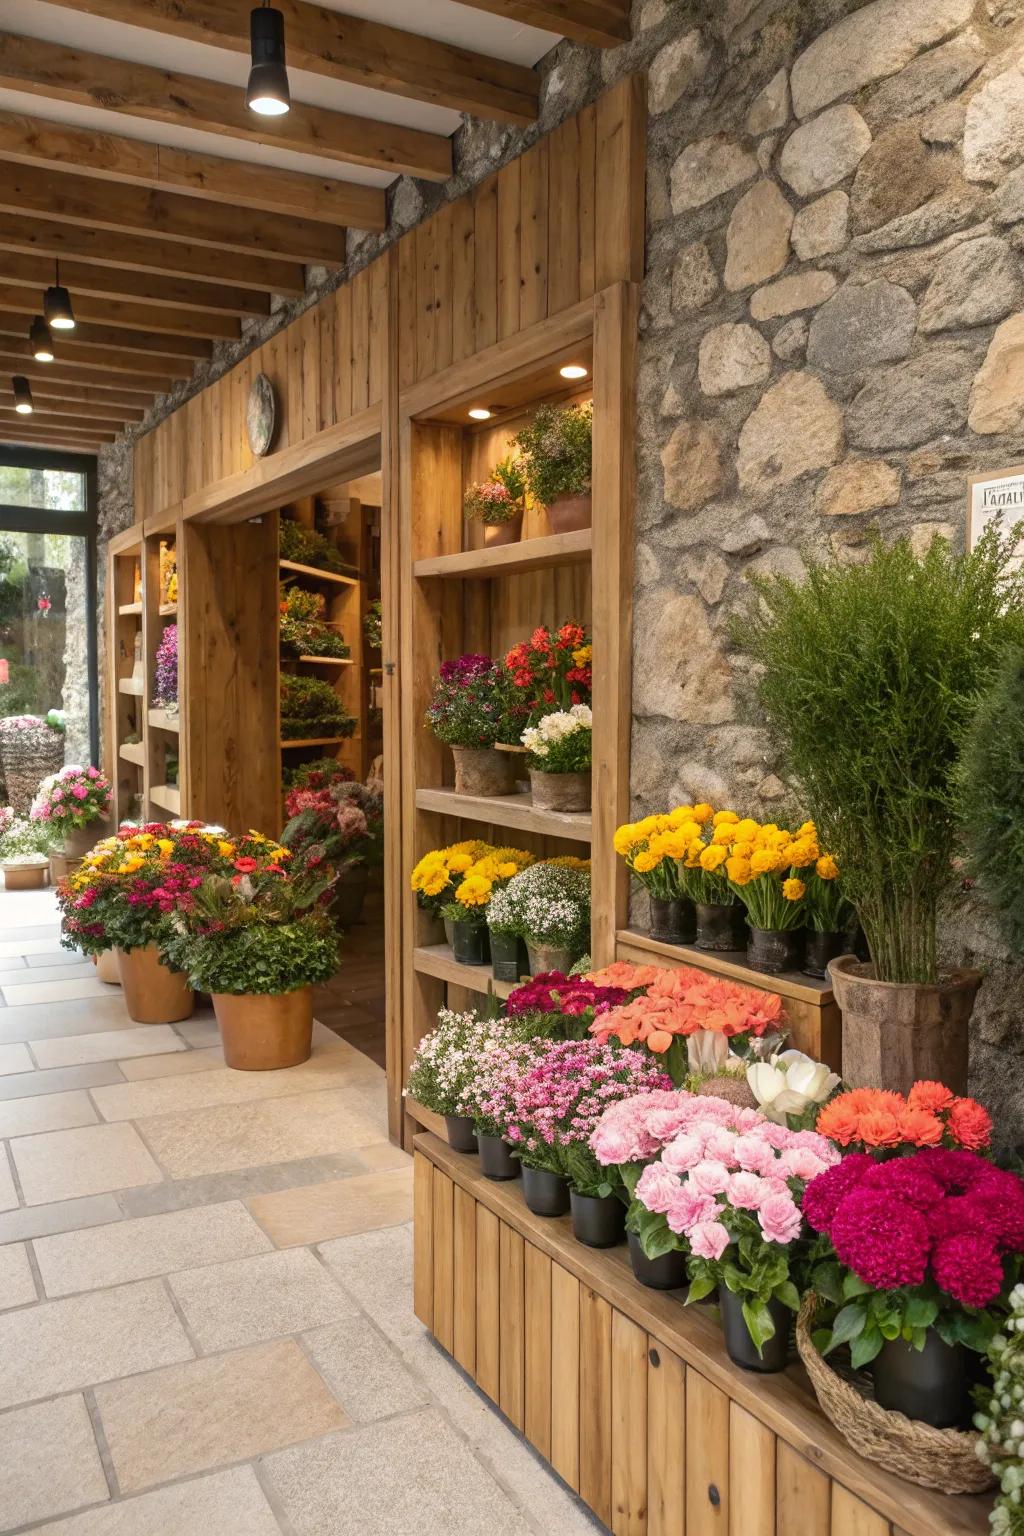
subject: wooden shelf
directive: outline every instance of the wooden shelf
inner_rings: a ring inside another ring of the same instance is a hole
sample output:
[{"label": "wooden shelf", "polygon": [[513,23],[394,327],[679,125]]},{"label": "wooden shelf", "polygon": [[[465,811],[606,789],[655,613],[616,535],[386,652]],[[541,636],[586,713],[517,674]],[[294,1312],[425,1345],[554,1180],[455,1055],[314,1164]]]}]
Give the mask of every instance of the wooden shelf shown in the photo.
[{"label": "wooden shelf", "polygon": [[170,603],[159,604],[158,613],[160,617],[168,617],[177,616],[178,610],[178,605],[176,602]]},{"label": "wooden shelf", "polygon": [[330,736],[326,737],[297,739],[280,739],[280,749],[307,748],[317,746],[336,745],[344,741],[354,739],[353,737],[343,736]]},{"label": "wooden shelf", "polygon": [[281,559],[279,562],[280,570],[326,582],[354,586],[359,586],[359,578],[354,577],[287,560]]},{"label": "wooden shelf", "polygon": [[143,743],[120,743],[118,750],[118,754],[121,759],[140,767],[144,766],[145,758],[145,748]]},{"label": "wooden shelf", "polygon": [[833,1001],[832,987],[826,978],[818,979],[796,972],[768,975],[753,969],[746,964],[745,951],[711,951],[700,949],[693,945],[679,945],[656,940],[640,929],[628,928],[616,932],[617,946],[643,952],[644,957],[667,959],[677,964],[693,964],[700,968],[745,984],[764,987],[780,995],[820,1005]]},{"label": "wooden shelf", "polygon": [[180,733],[180,714],[173,714],[159,708],[150,708],[147,716],[149,725],[158,729],[176,734]]},{"label": "wooden shelf", "polygon": [[118,692],[127,695],[134,697],[142,697],[144,689],[144,680],[140,678],[129,677],[118,679]]},{"label": "wooden shelf", "polygon": [[139,601],[118,605],[118,612],[119,616],[124,616],[141,615],[142,611],[142,603]]},{"label": "wooden shelf", "polygon": [[573,532],[532,539],[509,545],[466,551],[455,554],[430,557],[414,562],[413,573],[417,578],[440,577],[456,577],[490,578],[564,565],[583,563],[590,559],[592,551],[592,529],[586,529]]},{"label": "wooden shelf", "polygon": [[530,793],[491,797],[456,794],[452,789],[421,788],[416,791],[416,805],[418,809],[543,835],[559,837],[588,844],[591,840],[592,813],[564,813],[535,809]]},{"label": "wooden shelf", "polygon": [[304,663],[334,666],[349,666],[354,665],[353,657],[340,658],[336,657],[309,655],[301,655],[297,658],[292,658]]},{"label": "wooden shelf", "polygon": [[177,816],[180,815],[180,790],[178,786],[162,785],[155,785],[150,788],[149,795],[153,803]]},{"label": "wooden shelf", "polygon": [[519,983],[501,982],[494,978],[490,966],[470,966],[456,961],[451,946],[442,944],[415,948],[413,952],[413,964],[416,971],[482,994],[493,994],[502,999],[506,999]]}]

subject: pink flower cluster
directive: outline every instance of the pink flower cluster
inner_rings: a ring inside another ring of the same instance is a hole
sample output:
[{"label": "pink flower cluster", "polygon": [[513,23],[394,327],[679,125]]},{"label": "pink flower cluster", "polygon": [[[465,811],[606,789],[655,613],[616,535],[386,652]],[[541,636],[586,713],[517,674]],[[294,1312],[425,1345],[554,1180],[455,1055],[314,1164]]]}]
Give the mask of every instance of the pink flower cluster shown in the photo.
[{"label": "pink flower cluster", "polygon": [[43,782],[30,811],[31,819],[51,824],[57,829],[84,826],[109,815],[111,791],[110,783],[93,765],[85,768],[69,764],[52,778]]},{"label": "pink flower cluster", "polygon": [[650,1212],[664,1215],[670,1230],[685,1237],[692,1253],[699,1258],[719,1260],[734,1237],[727,1222],[732,1214],[742,1212],[757,1220],[764,1241],[786,1245],[799,1237],[803,1219],[792,1189],[824,1172],[839,1160],[840,1154],[826,1139],[811,1131],[794,1131],[768,1121],[755,1109],[739,1108],[713,1096],[696,1096],[680,1091],[658,1095],[650,1094],[609,1108],[591,1138],[590,1146],[601,1164],[648,1161],[635,1186],[635,1198]]},{"label": "pink flower cluster", "polygon": [[841,1263],[874,1289],[885,1290],[921,1285],[929,1273],[942,1290],[966,1307],[985,1308],[1004,1286],[1003,1257],[1024,1252],[1024,1181],[971,1151],[930,1148],[881,1164],[867,1154],[853,1154],[812,1181],[803,1193],[803,1212],[812,1228],[829,1236]]},{"label": "pink flower cluster", "polygon": [[505,1133],[511,1141],[521,1142],[527,1150],[588,1142],[607,1106],[649,1091],[669,1088],[671,1080],[655,1068],[646,1052],[619,1050],[590,1041],[540,1041],[540,1058],[513,1084],[510,1107],[513,1117]]},{"label": "pink flower cluster", "polygon": [[595,985],[591,980],[581,977],[569,977],[558,971],[537,974],[512,992],[507,999],[507,1012],[509,1016],[538,1012],[580,1016],[591,1009],[600,1014],[627,1001],[631,994],[620,987]]}]

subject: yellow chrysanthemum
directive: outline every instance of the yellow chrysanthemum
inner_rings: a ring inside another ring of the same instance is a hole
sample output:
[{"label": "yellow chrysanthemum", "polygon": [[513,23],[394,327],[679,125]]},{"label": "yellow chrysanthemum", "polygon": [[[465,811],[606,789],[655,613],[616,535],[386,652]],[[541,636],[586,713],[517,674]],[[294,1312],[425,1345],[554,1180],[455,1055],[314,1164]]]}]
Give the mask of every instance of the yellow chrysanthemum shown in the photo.
[{"label": "yellow chrysanthemum", "polygon": [[810,837],[800,837],[789,846],[789,863],[795,868],[805,868],[815,863],[819,854],[818,844]]},{"label": "yellow chrysanthemum", "polygon": [[653,871],[661,862],[661,858],[649,849],[643,849],[636,857],[633,862],[633,867],[638,874],[644,874]]},{"label": "yellow chrysanthemum", "polygon": [[613,838],[613,846],[616,853],[624,858],[634,846],[643,841],[642,837],[638,832],[638,828],[629,822],[616,829]]},{"label": "yellow chrysanthemum", "polygon": [[217,845],[219,854],[225,858],[230,858],[234,856],[235,850],[235,845],[231,842],[224,840],[220,840]]},{"label": "yellow chrysanthemum", "polygon": [[752,875],[750,859],[733,856],[726,861],[726,872],[730,881],[741,886],[750,882]]},{"label": "yellow chrysanthemum", "polygon": [[157,846],[162,856],[169,857],[174,849],[174,843],[169,839],[157,839]]},{"label": "yellow chrysanthemum", "polygon": [[472,866],[475,861],[472,855],[468,852],[450,853],[446,861],[448,869],[454,874],[466,873]]},{"label": "yellow chrysanthemum", "polygon": [[455,891],[455,898],[462,906],[475,907],[486,905],[489,900],[493,890],[493,884],[491,880],[481,874],[468,874]]},{"label": "yellow chrysanthemum", "polygon": [[735,825],[727,821],[716,826],[712,835],[712,843],[726,847],[731,847],[735,840]]},{"label": "yellow chrysanthemum", "polygon": [[785,899],[791,902],[799,901],[804,897],[806,890],[804,882],[796,878],[792,877],[782,883],[782,893]]},{"label": "yellow chrysanthemum", "polygon": [[543,861],[552,866],[585,872],[589,872],[591,868],[591,860],[572,855],[566,855]]},{"label": "yellow chrysanthemum", "polygon": [[745,841],[738,839],[732,844],[731,856],[749,861],[755,849],[755,844],[750,840]]},{"label": "yellow chrysanthemum", "polygon": [[776,855],[771,849],[756,849],[750,858],[751,872],[754,877],[773,872],[776,866]]},{"label": "yellow chrysanthemum", "polygon": [[695,820],[702,825],[712,818],[713,810],[711,806],[702,802],[693,806],[693,815]]},{"label": "yellow chrysanthemum", "polygon": [[448,877],[444,869],[438,869],[424,877],[419,888],[427,896],[436,896],[446,889],[449,883]]},{"label": "yellow chrysanthemum", "polygon": [[576,666],[583,666],[591,662],[593,653],[593,649],[591,644],[587,644],[578,648],[572,652],[572,658]]},{"label": "yellow chrysanthemum", "polygon": [[679,829],[683,826],[693,822],[693,807],[688,805],[682,805],[675,808],[667,814],[671,829]]},{"label": "yellow chrysanthemum", "polygon": [[822,854],[816,862],[816,872],[820,878],[827,881],[836,879],[839,875],[839,870],[837,862],[831,854]]},{"label": "yellow chrysanthemum", "polygon": [[719,844],[711,844],[702,851],[699,861],[702,869],[710,873],[715,872],[727,858],[727,849]]},{"label": "yellow chrysanthemum", "polygon": [[760,831],[760,826],[754,819],[747,817],[737,822],[735,830],[737,842],[750,843],[757,837]]},{"label": "yellow chrysanthemum", "polygon": [[729,810],[722,810],[715,813],[712,819],[713,826],[716,828],[727,824],[734,825],[738,824],[740,819],[736,812]]},{"label": "yellow chrysanthemum", "polygon": [[803,837],[809,837],[816,840],[817,836],[817,831],[815,823],[811,820],[804,822],[798,830],[798,836]]}]

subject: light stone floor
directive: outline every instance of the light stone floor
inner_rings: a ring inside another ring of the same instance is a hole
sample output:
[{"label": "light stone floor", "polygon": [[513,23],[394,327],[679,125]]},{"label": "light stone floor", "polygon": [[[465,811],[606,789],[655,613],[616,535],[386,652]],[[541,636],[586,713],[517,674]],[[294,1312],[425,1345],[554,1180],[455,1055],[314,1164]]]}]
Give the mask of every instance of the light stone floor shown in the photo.
[{"label": "light stone floor", "polygon": [[473,1536],[572,1536],[598,1529],[584,1509],[429,1339],[411,1311],[411,1163],[386,1140],[384,1074],[373,1061],[318,1024],[311,1062],[282,1073],[245,1074],[224,1068],[214,1018],[204,1012],[176,1026],[133,1026],[116,989],[97,982],[92,966],[59,947],[53,894],[0,892],[0,1531],[66,1536]]}]

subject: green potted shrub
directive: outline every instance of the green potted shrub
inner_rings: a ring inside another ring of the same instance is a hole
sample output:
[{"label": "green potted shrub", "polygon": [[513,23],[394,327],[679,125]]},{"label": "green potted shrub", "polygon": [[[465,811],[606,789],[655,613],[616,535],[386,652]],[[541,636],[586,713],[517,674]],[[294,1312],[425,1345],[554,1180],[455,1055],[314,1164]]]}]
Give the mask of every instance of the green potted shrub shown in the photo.
[{"label": "green potted shrub", "polygon": [[513,439],[512,446],[520,452],[527,486],[534,500],[545,507],[554,534],[586,529],[591,523],[592,428],[593,410],[591,401],[561,409],[549,404],[539,406],[529,424]]},{"label": "green potted shrub", "polygon": [[0,807],[0,869],[4,876],[4,886],[8,891],[36,889],[44,886],[48,869],[48,848],[50,836],[45,826],[26,818],[18,818],[11,807]]},{"label": "green potted shrub", "polygon": [[756,692],[784,771],[807,804],[822,846],[830,850],[843,872],[844,889],[866,935],[870,964],[849,955],[833,960],[828,968],[843,1015],[843,1076],[850,1084],[907,1090],[916,1079],[941,1080],[960,1093],[966,1090],[969,1018],[981,977],[975,972],[944,967],[937,942],[937,914],[959,889],[957,771],[959,755],[982,694],[1013,643],[1024,635],[1024,575],[1012,566],[1014,542],[989,529],[970,552],[960,554],[939,538],[918,558],[904,539],[887,546],[876,536],[864,564],[811,563],[804,583],[779,576],[753,579],[757,601],[736,636],[757,668]]},{"label": "green potted shrub", "polygon": [[310,656],[337,659],[348,659],[351,651],[339,631],[326,620],[326,601],[323,595],[295,585],[280,587],[280,612],[279,637],[282,655],[290,657]]},{"label": "green potted shrub", "polygon": [[481,522],[484,530],[484,546],[488,547],[512,544],[520,539],[522,531],[526,485],[522,465],[511,454],[497,464],[486,481],[474,484],[467,491],[464,498],[464,511],[469,520]]},{"label": "green potted shrub", "polygon": [[521,739],[528,752],[527,761],[534,807],[570,813],[588,811],[591,807],[592,777],[592,713],[589,705],[577,704],[565,711],[556,711],[541,718],[539,722],[524,731]]},{"label": "green potted shrub", "polygon": [[281,677],[281,736],[283,740],[295,740],[350,737],[354,733],[357,721],[347,711],[343,703],[329,683],[321,679],[302,675],[283,673]]}]

